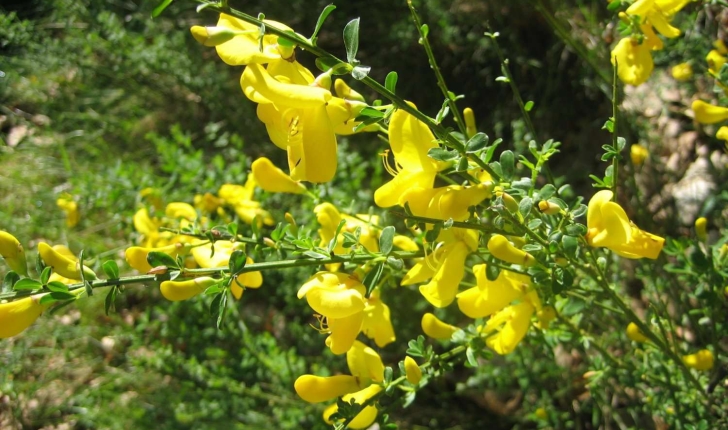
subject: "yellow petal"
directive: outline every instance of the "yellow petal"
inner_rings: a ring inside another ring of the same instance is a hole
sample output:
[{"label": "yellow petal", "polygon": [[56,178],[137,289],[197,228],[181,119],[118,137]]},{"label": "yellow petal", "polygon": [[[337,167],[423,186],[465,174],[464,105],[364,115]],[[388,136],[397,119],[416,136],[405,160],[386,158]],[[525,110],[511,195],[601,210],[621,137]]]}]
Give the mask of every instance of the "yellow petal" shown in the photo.
[{"label": "yellow petal", "polygon": [[664,36],[669,38],[673,38],[678,37],[681,33],[679,29],[670,25],[666,17],[660,12],[653,12],[648,15],[648,22],[652,24],[657,31]]},{"label": "yellow petal", "polygon": [[347,353],[347,364],[351,374],[359,379],[360,386],[364,386],[368,385],[372,382],[382,382],[384,377],[384,366],[379,354],[371,348],[359,341],[355,341]]},{"label": "yellow petal", "polygon": [[646,43],[638,44],[628,37],[621,39],[613,49],[611,54],[612,64],[618,68],[618,77],[626,84],[637,86],[645,82],[651,74],[654,66],[650,51],[650,46]]},{"label": "yellow petal", "polygon": [[636,342],[643,343],[648,341],[648,339],[640,330],[638,326],[634,322],[630,322],[626,329],[626,333],[629,339]]},{"label": "yellow petal", "polygon": [[178,255],[186,253],[189,249],[185,247],[181,242],[163,247],[154,248],[146,247],[131,247],[126,249],[125,254],[126,260],[131,267],[142,273],[148,273],[152,268],[147,261],[147,257],[150,252],[159,252],[164,253],[174,258]]},{"label": "yellow petal", "polygon": [[504,309],[490,319],[486,325],[485,331],[498,330],[497,334],[491,336],[486,339],[486,344],[499,354],[504,355],[513,351],[518,344],[525,336],[530,325],[530,320],[535,308],[529,303],[524,302]]},{"label": "yellow petal", "polygon": [[341,273],[319,272],[307,281],[298,291],[298,299],[306,297],[308,303],[316,312],[330,318],[344,318],[363,311],[365,305],[363,297],[366,289],[359,281],[346,274]]},{"label": "yellow petal", "polygon": [[728,119],[728,108],[712,105],[701,100],[695,100],[692,104],[692,109],[694,113],[696,121],[703,124],[711,124],[723,121]]},{"label": "yellow petal", "polygon": [[182,218],[186,219],[190,221],[194,221],[197,217],[197,213],[194,207],[188,203],[180,202],[172,202],[167,205],[165,209],[165,216],[169,218],[176,218],[174,219]]},{"label": "yellow petal", "polygon": [[273,165],[271,161],[265,157],[261,157],[252,163],[252,172],[257,184],[266,191],[273,192],[299,194],[306,192],[305,186],[293,180],[290,176],[286,174],[280,169]]},{"label": "yellow petal", "polygon": [[288,145],[288,121],[286,121],[285,112],[291,113],[296,112],[295,110],[287,109],[282,114],[273,104],[267,103],[258,104],[256,113],[259,119],[265,124],[269,137],[274,144],[281,149],[285,150]]},{"label": "yellow petal", "polygon": [[333,354],[337,355],[347,353],[351,348],[361,330],[364,316],[363,312],[358,312],[342,318],[327,318],[327,323],[330,333],[325,342]]},{"label": "yellow petal", "polygon": [[313,375],[302,375],[295,381],[294,386],[296,393],[305,401],[312,403],[317,403],[337,398],[337,397],[360,390],[356,377],[349,375],[340,375],[328,377],[321,377]]},{"label": "yellow petal", "polygon": [[289,166],[292,179],[317,183],[324,183],[330,181],[336,172],[337,162],[337,141],[324,104],[317,107],[302,110],[298,134],[289,136]]},{"label": "yellow petal", "polygon": [[636,15],[645,18],[648,12],[654,8],[655,0],[638,0],[633,3],[630,6],[625,12],[629,15]]},{"label": "yellow petal", "polygon": [[[362,411],[349,423],[348,427],[355,430],[368,428],[373,424],[376,419],[378,412],[377,407],[370,405],[362,409]],[[346,395],[341,399],[347,402],[351,402],[352,398],[356,403],[363,404],[370,398],[381,392],[383,388],[378,385],[371,385],[363,390],[350,394]]]},{"label": "yellow petal", "polygon": [[389,207],[405,203],[402,199],[406,192],[411,188],[419,187],[425,189],[431,189],[437,172],[433,170],[421,171],[406,171],[402,170],[393,179],[376,190],[374,194],[375,203],[380,207]]},{"label": "yellow petal", "polygon": [[728,141],[728,126],[721,126],[716,133],[716,138],[723,140]]},{"label": "yellow petal", "polygon": [[423,315],[421,322],[421,327],[424,333],[428,336],[435,339],[446,340],[450,339],[454,333],[458,330],[458,328],[449,324],[445,323],[440,320],[432,313],[427,313]]},{"label": "yellow petal", "polygon": [[330,91],[317,87],[284,83],[274,78],[260,64],[250,64],[245,69],[240,81],[243,91],[248,98],[257,103],[273,103],[279,108],[286,107],[303,109],[307,108],[320,107],[325,110],[324,104],[332,97]]},{"label": "yellow petal", "polygon": [[191,252],[198,265],[203,268],[212,268],[227,267],[232,253],[238,245],[228,241],[216,241],[216,242],[192,248]]},{"label": "yellow petal", "polygon": [[419,366],[414,359],[409,356],[406,356],[404,361],[405,373],[406,378],[411,384],[415,385],[419,384],[419,383],[422,378],[422,371]]},{"label": "yellow petal", "polygon": [[15,236],[5,231],[0,230],[0,254],[5,260],[9,267],[17,273],[23,276],[28,276],[27,267],[27,263],[23,247]]},{"label": "yellow petal", "polygon": [[40,305],[39,301],[42,295],[38,295],[24,298],[6,303],[0,303],[0,338],[8,338],[16,335],[20,333],[30,326],[40,316],[47,305]]},{"label": "yellow petal", "polygon": [[530,280],[525,276],[520,276],[503,270],[495,281],[488,281],[486,274],[486,265],[476,265],[473,268],[477,281],[477,286],[457,294],[458,306],[463,313],[471,318],[479,318],[491,315],[496,312],[504,308],[524,294],[526,286],[530,284]]},{"label": "yellow petal", "polygon": [[[256,25],[250,24],[226,14],[221,14],[217,26],[226,28],[236,33],[235,37],[226,42],[216,45],[217,53],[224,62],[229,65],[245,65],[253,63],[266,63],[281,57],[276,48],[278,37],[274,35],[266,35],[263,39],[263,52],[259,47],[259,29]],[[275,27],[289,29],[289,28],[279,23],[271,22]]]},{"label": "yellow petal", "polygon": [[453,244],[448,245],[443,257],[444,260],[436,273],[428,284],[420,286],[419,290],[426,300],[436,307],[445,307],[452,303],[458,290],[458,286],[464,275],[464,270],[465,260],[471,251],[464,242],[457,242]]},{"label": "yellow petal", "polygon": [[703,349],[694,354],[683,356],[683,361],[687,367],[693,368],[697,370],[704,371],[712,369],[714,362],[714,358],[713,353],[709,350]]},{"label": "yellow petal", "polygon": [[170,301],[180,301],[189,299],[203,292],[209,287],[219,281],[210,277],[200,277],[191,280],[177,281],[165,281],[161,283],[160,290],[163,296]]},{"label": "yellow petal", "polygon": [[437,171],[439,166],[437,162],[428,156],[428,151],[439,146],[434,136],[429,128],[423,123],[402,109],[393,112],[389,127],[389,139],[391,148],[397,162],[404,170],[415,171]]},{"label": "yellow petal", "polygon": [[283,77],[289,83],[299,85],[307,86],[313,83],[315,79],[312,73],[305,67],[296,61],[291,61],[280,59],[270,62],[266,69],[271,76],[282,81]]},{"label": "yellow petal", "polygon": [[420,283],[432,278],[437,271],[437,267],[434,267],[435,263],[431,261],[429,262],[423,259],[415,263],[415,264],[403,277],[400,285],[405,286]]},{"label": "yellow petal", "polygon": [[364,318],[362,328],[362,332],[368,337],[374,340],[378,347],[383,347],[395,341],[396,338],[390,317],[390,308],[377,297],[375,297],[373,293],[367,301],[364,313]]},{"label": "yellow petal", "polygon": [[693,72],[692,67],[690,63],[684,62],[686,63],[681,63],[671,68],[671,73],[674,79],[682,82],[687,81],[693,76]]}]

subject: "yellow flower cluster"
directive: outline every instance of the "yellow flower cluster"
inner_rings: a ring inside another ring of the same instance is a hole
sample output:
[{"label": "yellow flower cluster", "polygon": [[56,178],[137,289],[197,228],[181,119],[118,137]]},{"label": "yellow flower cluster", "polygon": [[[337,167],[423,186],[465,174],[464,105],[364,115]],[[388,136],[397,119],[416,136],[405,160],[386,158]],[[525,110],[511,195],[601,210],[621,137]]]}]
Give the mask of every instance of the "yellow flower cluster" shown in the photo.
[{"label": "yellow flower cluster", "polygon": [[[205,46],[214,46],[223,62],[233,66],[246,65],[240,81],[242,91],[250,100],[258,104],[257,116],[265,125],[271,140],[278,147],[287,151],[290,176],[293,181],[328,182],[334,177],[337,164],[337,146],[336,135],[352,134],[358,123],[353,120],[366,105],[362,97],[340,80],[335,83],[336,97],[331,94],[331,71],[316,77],[296,60],[294,46],[280,43],[278,36],[260,33],[260,28],[228,15],[222,13],[215,27],[194,26],[191,30],[193,37]],[[278,22],[265,20],[266,27],[291,32],[290,28]]]},{"label": "yellow flower cluster", "polygon": [[[654,63],[651,55],[651,51],[663,49],[664,44],[655,31],[668,38],[675,38],[681,34],[680,30],[670,24],[671,19],[691,0],[636,0],[625,12],[620,14],[620,18],[630,24],[636,23],[639,30],[635,29],[635,35],[621,39],[613,49],[611,55],[612,64],[616,66],[619,79],[626,84],[637,86],[645,82],[651,74],[654,68]],[[679,72],[684,76],[686,72],[683,70]]]}]

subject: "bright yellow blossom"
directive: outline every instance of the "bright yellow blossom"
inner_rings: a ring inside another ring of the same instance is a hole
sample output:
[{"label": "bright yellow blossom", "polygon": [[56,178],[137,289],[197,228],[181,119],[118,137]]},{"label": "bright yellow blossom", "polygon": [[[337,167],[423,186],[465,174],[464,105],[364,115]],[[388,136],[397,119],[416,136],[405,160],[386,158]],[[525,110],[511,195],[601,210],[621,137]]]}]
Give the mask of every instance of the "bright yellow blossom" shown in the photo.
[{"label": "bright yellow blossom", "polygon": [[290,176],[286,174],[280,169],[274,166],[268,158],[262,157],[252,162],[252,174],[255,179],[256,184],[266,191],[276,193],[284,193],[301,194],[306,192],[306,187],[299,182],[293,180]]},{"label": "bright yellow blossom", "polygon": [[253,196],[256,183],[253,175],[249,175],[244,186],[232,184],[223,184],[218,191],[218,197],[223,200],[225,204],[231,206],[240,219],[248,224],[252,224],[253,220],[258,216],[259,224],[273,225],[274,221],[270,214],[262,208],[259,202],[253,200]]},{"label": "bright yellow blossom", "polygon": [[714,358],[713,353],[707,349],[703,349],[693,354],[682,356],[684,364],[689,367],[700,371],[704,371],[712,369],[714,362]]},{"label": "bright yellow blossom", "polygon": [[516,300],[521,299],[529,290],[531,286],[530,277],[505,270],[501,271],[497,279],[493,281],[488,280],[486,273],[486,265],[481,264],[473,266],[473,271],[476,277],[476,286],[457,294],[458,307],[464,314],[471,318],[480,318],[489,316],[501,310]]},{"label": "bright yellow blossom", "polygon": [[447,340],[451,338],[454,333],[459,329],[438,319],[433,313],[425,313],[421,320],[421,327],[423,332],[428,336],[434,339],[443,340]]},{"label": "bright yellow blossom", "polygon": [[674,79],[678,81],[686,81],[693,77],[693,70],[691,64],[686,62],[687,63],[682,63],[675,66],[671,68],[671,73]]},{"label": "bright yellow blossom", "polygon": [[703,124],[711,124],[723,121],[728,119],[728,108],[713,105],[700,100],[695,100],[692,104],[692,109],[694,113],[696,121]]},{"label": "bright yellow blossom", "polygon": [[648,339],[634,322],[630,322],[627,327],[626,330],[627,337],[631,340],[639,343],[643,343],[648,341]]},{"label": "bright yellow blossom", "polygon": [[589,245],[595,247],[606,247],[622,257],[635,259],[644,257],[652,259],[656,259],[661,252],[665,239],[650,233],[641,230],[629,220],[625,211],[620,205],[612,201],[613,193],[608,190],[602,190],[595,194],[590,201],[588,206],[586,239]]},{"label": "bright yellow blossom", "polygon": [[439,147],[435,137],[426,125],[402,109],[393,112],[389,128],[389,139],[392,152],[394,156],[394,167],[387,164],[389,172],[393,175],[393,179],[376,190],[374,194],[375,203],[381,207],[389,207],[402,204],[402,197],[408,189],[416,187],[424,189],[432,189],[436,173],[447,167],[446,163],[436,161],[428,156],[428,150]]},{"label": "bright yellow blossom", "polygon": [[77,225],[80,220],[80,215],[77,202],[75,202],[71,196],[67,194],[64,194],[56,200],[57,206],[65,213],[66,217],[66,225],[68,228],[72,228]]},{"label": "bright yellow blossom", "polygon": [[648,157],[649,153],[647,149],[643,146],[638,144],[634,144],[630,146],[630,156],[632,163],[636,166],[641,166]]},{"label": "bright yellow blossom", "polygon": [[383,347],[395,341],[396,337],[394,331],[391,321],[389,308],[380,298],[380,290],[376,287],[366,300],[366,306],[364,309],[364,317],[361,331],[368,337],[374,340],[378,347]]},{"label": "bright yellow blossom", "polygon": [[165,298],[171,301],[180,301],[189,299],[203,292],[209,287],[220,281],[210,277],[199,277],[188,280],[163,281],[160,286],[160,291]]},{"label": "bright yellow blossom", "polygon": [[411,384],[416,385],[419,383],[422,378],[422,371],[419,366],[414,359],[409,356],[406,356],[404,362],[406,378]]},{"label": "bright yellow blossom", "polygon": [[0,230],[0,255],[5,260],[9,267],[17,273],[24,276],[28,276],[27,267],[27,263],[23,247],[15,236],[5,231]]},{"label": "bright yellow blossom", "polygon": [[628,37],[620,40],[611,52],[611,58],[612,64],[616,66],[618,75],[621,81],[628,85],[638,86],[645,82],[651,74],[654,68],[654,63],[651,54],[651,48],[646,42],[640,43],[632,38]]},{"label": "bright yellow blossom", "polygon": [[[191,253],[196,263],[202,268],[212,268],[227,267],[232,254],[241,245],[230,241],[222,240],[205,245],[196,246],[191,249]],[[263,279],[260,271],[240,273],[230,285],[231,292],[236,299],[240,299],[244,291],[243,287],[258,289],[262,285]],[[251,257],[246,257],[246,265],[254,263]]]},{"label": "bright yellow blossom", "polygon": [[499,354],[504,355],[512,352],[515,348],[525,336],[530,325],[531,318],[535,312],[541,308],[541,303],[536,291],[531,291],[522,297],[520,303],[514,305],[508,306],[494,314],[490,318],[482,329],[482,333],[487,335],[486,344]]},{"label": "bright yellow blossom", "polygon": [[717,76],[720,71],[722,67],[728,59],[717,50],[711,50],[706,57],[706,61],[708,65],[709,70],[713,76]]},{"label": "bright yellow blossom", "polygon": [[20,333],[30,326],[42,313],[50,304],[40,305],[40,298],[44,295],[37,295],[35,296],[27,297],[7,303],[0,303],[0,338],[8,338],[16,335]]}]

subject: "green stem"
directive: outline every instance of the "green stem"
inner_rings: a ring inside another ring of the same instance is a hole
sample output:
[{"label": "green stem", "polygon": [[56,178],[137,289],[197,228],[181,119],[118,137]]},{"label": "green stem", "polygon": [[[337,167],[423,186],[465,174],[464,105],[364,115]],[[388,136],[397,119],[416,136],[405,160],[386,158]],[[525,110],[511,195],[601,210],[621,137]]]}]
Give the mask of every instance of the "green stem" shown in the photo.
[{"label": "green stem", "polygon": [[465,136],[467,136],[466,126],[461,114],[457,107],[454,99],[450,96],[451,92],[449,91],[436,60],[427,36],[422,29],[422,24],[420,19],[411,0],[406,0],[409,7],[423,46],[426,52],[430,66],[436,77],[438,86],[446,100],[448,105],[461,132]]},{"label": "green stem", "polygon": [[613,151],[616,153],[612,159],[612,180],[611,189],[613,193],[613,198],[616,202],[617,196],[618,175],[620,151],[618,147],[618,129],[617,127],[618,123],[617,116],[618,112],[617,93],[618,84],[617,83],[618,75],[617,77],[618,64],[615,64],[613,71],[612,100],[612,105],[613,113],[612,118],[613,124],[612,139]]}]

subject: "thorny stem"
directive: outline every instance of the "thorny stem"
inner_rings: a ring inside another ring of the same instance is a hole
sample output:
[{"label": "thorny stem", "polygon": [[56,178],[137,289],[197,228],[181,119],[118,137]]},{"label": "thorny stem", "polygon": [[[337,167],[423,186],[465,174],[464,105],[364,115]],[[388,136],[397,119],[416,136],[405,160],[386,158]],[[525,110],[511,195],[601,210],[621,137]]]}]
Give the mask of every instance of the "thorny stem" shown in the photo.
[{"label": "thorny stem", "polygon": [[[207,5],[204,10],[209,10],[230,15],[257,26],[265,26],[267,33],[276,35],[293,43],[316,56],[330,61],[330,64],[349,64],[315,45],[309,40],[297,34],[290,33],[265,24],[256,18],[222,4],[217,5],[201,2]],[[359,80],[376,92],[389,100],[400,109],[405,111],[424,123],[440,138],[444,141],[445,145],[454,149],[461,153],[465,153],[463,144],[444,127],[417,109],[411,106],[403,99],[387,89],[371,77],[367,76]],[[499,180],[500,176],[489,166],[474,153],[469,153],[465,155],[483,170],[489,173],[494,180]]]},{"label": "thorny stem", "polygon": [[467,137],[466,126],[460,112],[457,107],[455,101],[451,96],[442,74],[436,60],[427,36],[423,31],[422,24],[420,19],[411,0],[407,0],[407,3],[410,9],[415,25],[420,36],[420,40],[426,52],[430,66],[436,77],[438,85],[443,95],[447,101],[447,103],[462,134]]}]

